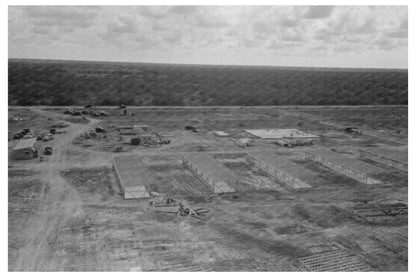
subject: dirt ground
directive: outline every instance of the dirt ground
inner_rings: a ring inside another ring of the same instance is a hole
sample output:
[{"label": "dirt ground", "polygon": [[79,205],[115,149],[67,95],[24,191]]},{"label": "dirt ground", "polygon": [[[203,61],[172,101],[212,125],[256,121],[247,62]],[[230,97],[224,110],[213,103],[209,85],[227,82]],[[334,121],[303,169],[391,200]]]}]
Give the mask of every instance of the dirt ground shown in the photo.
[{"label": "dirt ground", "polygon": [[[181,154],[190,151],[205,151],[209,153],[246,153],[252,151],[278,151],[292,157],[309,147],[284,148],[269,141],[254,140],[252,146],[245,148],[236,147],[232,139],[237,138],[245,128],[295,128],[321,136],[312,147],[324,146],[357,157],[356,147],[372,145],[407,145],[407,137],[394,136],[387,132],[377,133],[390,109],[384,114],[381,109],[348,114],[344,116],[376,114],[368,124],[359,125],[370,133],[356,139],[342,132],[343,120],[338,122],[333,114],[322,108],[311,111],[305,108],[290,107],[166,108],[130,108],[136,115],[124,117],[118,108],[95,108],[109,111],[111,116],[85,119],[63,115],[64,107],[9,107],[9,117],[19,117],[23,120],[9,120],[9,132],[31,127],[35,132],[45,129],[56,121],[66,121],[71,125],[63,130],[67,133],[56,135],[54,141],[46,142],[55,149],[51,156],[46,156],[41,163],[38,159],[19,161],[9,158],[9,261],[9,271],[302,271],[300,259],[317,254],[345,250],[373,271],[408,271],[407,219],[388,217],[386,221],[375,223],[357,215],[356,208],[365,205],[408,203],[408,173],[382,167],[383,173],[376,176],[383,184],[365,185],[311,162],[296,161],[298,165],[317,174],[312,189],[305,191],[293,191],[278,183],[276,179],[248,163],[240,157],[221,156],[216,159],[235,175],[264,181],[269,187],[251,187],[235,193],[213,195],[203,183],[181,164]],[[210,212],[201,219],[151,211],[148,199],[124,200],[112,168],[112,156],[137,154],[151,183],[151,190],[180,201],[193,208],[204,208]],[[106,145],[120,146],[116,133],[109,132],[107,138],[91,139],[86,143],[76,143],[80,133],[102,125],[110,130],[112,126],[129,124],[133,121],[151,126],[154,131],[170,134],[171,144],[156,147],[126,146],[121,153],[111,152]],[[201,130],[196,133],[183,130],[186,124],[194,124]],[[212,130],[223,130],[232,136],[220,138],[213,135]],[[407,116],[407,109],[397,108],[394,114]],[[387,130],[394,130],[394,123],[383,126]],[[379,117],[382,123],[374,125],[373,121]],[[17,141],[10,140],[9,151]],[[407,130],[407,124],[399,127]]]}]

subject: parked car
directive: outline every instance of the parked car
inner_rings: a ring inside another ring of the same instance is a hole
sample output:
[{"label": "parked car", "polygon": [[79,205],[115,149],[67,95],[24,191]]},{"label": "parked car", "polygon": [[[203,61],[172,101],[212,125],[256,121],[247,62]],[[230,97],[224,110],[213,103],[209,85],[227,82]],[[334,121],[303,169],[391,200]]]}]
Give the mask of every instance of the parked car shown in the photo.
[{"label": "parked car", "polygon": [[14,140],[21,139],[24,135],[21,133],[15,133],[13,136],[13,138]]},{"label": "parked car", "polygon": [[33,134],[32,133],[28,133],[24,135],[23,138],[24,139],[26,139],[33,138]]},{"label": "parked car", "polygon": [[53,148],[49,146],[46,146],[44,149],[44,155],[51,155],[53,151]]},{"label": "parked car", "polygon": [[109,116],[109,113],[104,111],[100,111],[98,112],[99,116]]},{"label": "parked car", "polygon": [[64,128],[70,125],[66,124],[68,123],[63,122],[59,122],[57,123],[52,125],[51,128]]},{"label": "parked car", "polygon": [[104,128],[102,127],[96,127],[95,129],[96,133],[105,133],[106,132]]},{"label": "parked car", "polygon": [[52,134],[48,134],[44,135],[44,136],[42,140],[45,141],[53,140],[54,138]]},{"label": "parked car", "polygon": [[187,125],[185,126],[185,130],[190,130],[194,132],[198,132],[197,128],[193,126]]}]

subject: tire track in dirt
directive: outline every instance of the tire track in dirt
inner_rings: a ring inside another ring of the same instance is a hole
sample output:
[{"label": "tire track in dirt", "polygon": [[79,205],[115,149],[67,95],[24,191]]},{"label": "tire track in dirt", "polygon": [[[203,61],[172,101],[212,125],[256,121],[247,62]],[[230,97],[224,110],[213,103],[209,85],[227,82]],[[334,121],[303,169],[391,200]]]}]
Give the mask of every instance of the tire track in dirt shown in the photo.
[{"label": "tire track in dirt", "polygon": [[[76,124],[72,123],[67,129],[67,133],[62,137],[54,141],[54,154],[50,159],[34,167],[41,172],[42,178],[45,184],[40,198],[42,200],[39,206],[37,214],[29,221],[26,229],[24,232],[27,239],[26,245],[20,249],[14,270],[13,271],[57,270],[57,268],[50,268],[50,265],[43,262],[50,252],[51,248],[59,236],[59,232],[61,227],[68,218],[75,217],[83,217],[82,203],[82,198],[74,188],[72,188],[60,174],[61,169],[68,167],[63,165],[65,161],[65,151],[70,147],[72,141],[78,133],[87,130],[99,120],[93,120],[88,124]],[[35,108],[31,110],[41,115],[49,117],[56,118],[56,114]]]}]

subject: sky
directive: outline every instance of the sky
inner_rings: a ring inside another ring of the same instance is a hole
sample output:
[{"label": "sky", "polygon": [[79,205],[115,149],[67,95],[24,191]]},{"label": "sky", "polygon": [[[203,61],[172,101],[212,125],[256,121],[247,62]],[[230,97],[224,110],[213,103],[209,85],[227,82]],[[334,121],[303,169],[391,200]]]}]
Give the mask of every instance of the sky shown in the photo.
[{"label": "sky", "polygon": [[270,65],[275,66],[357,67],[394,68],[408,68],[408,13],[407,6],[8,6],[8,44],[9,58],[53,59],[198,64]]}]

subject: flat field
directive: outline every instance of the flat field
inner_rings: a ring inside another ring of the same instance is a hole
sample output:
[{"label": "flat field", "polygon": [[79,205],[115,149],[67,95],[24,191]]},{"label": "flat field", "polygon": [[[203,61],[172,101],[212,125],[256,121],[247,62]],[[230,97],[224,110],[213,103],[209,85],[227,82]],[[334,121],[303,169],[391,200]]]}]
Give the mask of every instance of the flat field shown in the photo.
[{"label": "flat field", "polygon": [[[299,153],[309,149],[323,147],[354,159],[359,159],[358,149],[362,147],[407,148],[407,105],[403,106],[307,107],[303,106],[233,107],[128,107],[128,115],[124,117],[118,107],[94,107],[96,111],[107,111],[111,115],[103,117],[64,116],[65,107],[9,107],[9,116],[22,119],[9,119],[9,132],[13,133],[23,128],[31,128],[35,133],[46,131],[54,122],[63,121],[70,123],[63,134],[56,135],[54,140],[38,146],[53,146],[53,154],[40,161],[36,159],[20,161],[9,158],[9,271],[293,271],[328,270],[326,260],[332,261],[329,269],[368,271],[408,271],[407,227],[408,173],[367,161],[383,171],[373,177],[383,182],[376,185],[366,185],[313,162],[299,159]],[[152,191],[165,198],[170,197],[193,209],[204,208],[209,212],[199,218],[178,216],[174,213],[160,213],[149,207],[149,199],[124,200],[112,166],[113,156],[134,154],[141,161]],[[181,155],[188,152],[201,152],[215,156],[215,160],[239,178],[247,181],[246,186],[233,193],[215,194],[196,176],[182,165]],[[297,191],[287,188],[276,179],[243,158],[245,154],[258,151],[279,155],[314,173],[311,190]],[[236,145],[235,140],[246,136],[244,129],[283,128],[296,129],[319,136],[312,145],[289,148],[277,145],[274,140],[252,139],[249,147],[242,148]],[[127,143],[132,136],[123,135],[121,140],[115,127],[147,123],[152,131],[170,139],[170,143],[154,146],[135,146]],[[104,127],[107,132],[88,139],[80,138],[81,134],[99,126]],[[343,130],[353,124],[362,130],[361,136],[354,137]],[[221,130],[229,133],[230,137],[216,137],[212,130]],[[198,132],[184,130],[185,125],[197,126]],[[17,141],[9,138],[9,153]],[[396,118],[403,118],[406,123],[394,124]],[[124,148],[119,152],[113,152],[118,145]],[[395,114],[392,122],[388,120],[390,114]],[[311,261],[319,265],[311,268]]]},{"label": "flat field", "polygon": [[244,105],[249,106],[266,105],[382,105],[407,104],[408,82],[408,70],[381,69],[311,68],[303,67],[232,66],[196,65],[96,62],[9,59],[8,81],[10,105],[80,105],[86,103],[101,105],[118,105],[122,103],[129,105],[201,106]]}]

